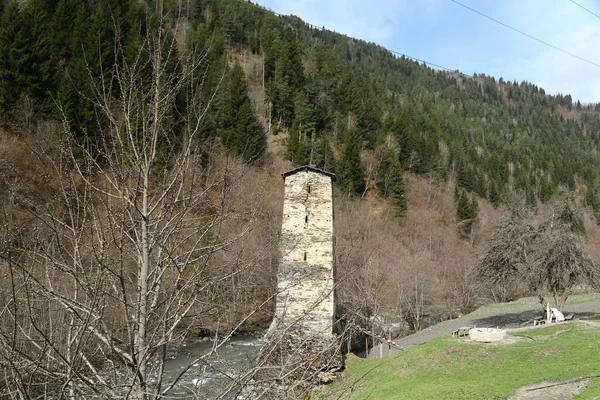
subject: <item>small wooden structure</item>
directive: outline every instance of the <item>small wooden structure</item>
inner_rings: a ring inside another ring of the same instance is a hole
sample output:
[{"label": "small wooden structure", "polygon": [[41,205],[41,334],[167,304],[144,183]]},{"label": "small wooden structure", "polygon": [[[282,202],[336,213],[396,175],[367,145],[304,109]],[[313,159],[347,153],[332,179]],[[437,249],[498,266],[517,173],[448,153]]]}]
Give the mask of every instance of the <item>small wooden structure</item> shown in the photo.
[{"label": "small wooden structure", "polygon": [[459,328],[453,332],[452,331],[452,336],[460,337],[464,337],[469,335],[469,330],[472,328],[470,327],[461,327]]}]

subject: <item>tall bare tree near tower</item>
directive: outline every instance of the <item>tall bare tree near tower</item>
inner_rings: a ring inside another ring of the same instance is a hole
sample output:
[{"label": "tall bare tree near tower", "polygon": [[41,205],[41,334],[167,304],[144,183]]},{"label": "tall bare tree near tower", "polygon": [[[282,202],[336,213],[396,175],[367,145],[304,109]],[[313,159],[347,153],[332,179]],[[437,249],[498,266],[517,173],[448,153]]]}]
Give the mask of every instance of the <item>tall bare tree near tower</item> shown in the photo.
[{"label": "tall bare tree near tower", "polygon": [[[60,144],[53,154],[37,153],[39,160],[57,176],[55,190],[58,200],[40,207],[31,200],[14,195],[16,200],[30,205],[32,225],[26,236],[8,225],[4,226],[0,261],[10,273],[12,289],[1,315],[0,338],[3,358],[10,366],[10,393],[23,398],[53,394],[72,399],[85,397],[155,399],[167,396],[175,383],[163,380],[168,347],[185,337],[181,327],[183,320],[189,326],[195,316],[207,314],[207,306],[199,299],[209,286],[228,281],[247,268],[241,260],[232,261],[235,267],[217,275],[212,266],[219,254],[251,230],[255,221],[255,210],[251,205],[234,209],[229,205],[230,193],[245,167],[227,157],[218,165],[199,150],[202,121],[214,97],[203,97],[197,85],[203,73],[202,54],[180,49],[174,34],[179,28],[166,21],[162,0],[157,2],[156,14],[134,57],[126,57],[122,48],[115,46],[118,61],[108,75],[111,83],[104,81],[92,89],[100,134],[93,147],[75,143],[65,121]],[[183,95],[186,103],[185,118],[175,106]],[[117,94],[106,88],[115,82],[119,89]],[[90,63],[95,54],[87,54]]]}]

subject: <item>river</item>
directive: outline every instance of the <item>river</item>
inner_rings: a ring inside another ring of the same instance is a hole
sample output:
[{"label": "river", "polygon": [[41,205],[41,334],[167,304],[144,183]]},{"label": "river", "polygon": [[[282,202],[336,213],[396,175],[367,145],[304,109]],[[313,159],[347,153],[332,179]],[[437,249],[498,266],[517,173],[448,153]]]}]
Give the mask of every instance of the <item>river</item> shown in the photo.
[{"label": "river", "polygon": [[[212,340],[184,343],[178,350],[178,355],[173,359],[167,361],[165,366],[164,383],[169,386],[187,368],[191,366],[180,379],[174,389],[170,391],[169,395],[177,398],[194,399],[214,399],[219,398],[232,399],[237,389],[234,380],[241,377],[258,355],[264,343],[263,335],[243,335],[232,337],[216,350]],[[222,395],[228,391],[232,394]]]}]

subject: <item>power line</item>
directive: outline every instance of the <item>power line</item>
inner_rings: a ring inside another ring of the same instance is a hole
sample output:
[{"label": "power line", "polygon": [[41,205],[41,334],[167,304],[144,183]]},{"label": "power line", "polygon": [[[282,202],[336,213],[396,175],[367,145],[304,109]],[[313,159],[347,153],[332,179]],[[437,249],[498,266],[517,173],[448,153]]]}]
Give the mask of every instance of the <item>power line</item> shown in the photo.
[{"label": "power line", "polygon": [[[380,46],[384,49],[390,52],[390,53],[414,60],[415,61],[424,63],[429,66],[434,66],[437,68],[450,72],[455,72],[459,71],[457,69],[453,69],[429,62],[425,60],[416,58],[405,54]],[[470,75],[464,74],[460,72],[458,72],[462,75],[468,76],[469,77],[473,77]]]},{"label": "power line", "polygon": [[[586,59],[575,54],[560,48],[520,30],[491,17],[455,0],[449,0],[456,4],[469,10],[479,15],[527,37],[538,42],[563,53],[575,58],[579,60],[600,68],[600,64],[594,62]],[[383,46],[379,46],[393,54],[405,57],[446,71],[453,72],[457,72],[464,76],[472,78],[472,75],[466,74],[454,69],[446,67],[396,51],[390,49]],[[237,0],[246,4],[254,6],[273,13],[279,17],[287,17],[285,15],[278,13],[271,9],[268,9],[258,4],[253,3],[246,0]],[[600,16],[596,14],[572,0],[570,1],[599,18]],[[312,28],[317,29],[321,29],[321,28],[306,21],[302,20]]]},{"label": "power line", "polygon": [[576,2],[572,0],[570,0],[572,3],[583,9],[589,13],[600,19],[600,16],[597,14],[593,12],[587,8]]},{"label": "power line", "polygon": [[[472,78],[474,76],[460,72],[458,69],[454,69],[446,67],[421,59],[396,51],[390,49],[380,45],[376,45],[381,48],[395,55],[402,56],[417,62],[424,63],[428,66],[433,66],[441,70],[459,74],[466,77]],[[289,16],[278,13],[272,9],[268,9],[258,4],[253,3],[246,0],[238,0],[239,2],[259,8],[263,10],[271,12],[282,19]],[[308,25],[312,28],[316,30],[320,30],[325,27],[320,27],[302,19],[303,22]]]},{"label": "power line", "polygon": [[456,0],[449,0],[452,2],[481,16],[499,24],[505,27],[523,35],[529,38],[545,45],[561,52],[575,58],[597,67],[600,68],[600,64],[594,62],[586,59],[575,54],[562,49],[556,46],[535,37],[520,30],[504,23],[487,15],[480,12]]}]

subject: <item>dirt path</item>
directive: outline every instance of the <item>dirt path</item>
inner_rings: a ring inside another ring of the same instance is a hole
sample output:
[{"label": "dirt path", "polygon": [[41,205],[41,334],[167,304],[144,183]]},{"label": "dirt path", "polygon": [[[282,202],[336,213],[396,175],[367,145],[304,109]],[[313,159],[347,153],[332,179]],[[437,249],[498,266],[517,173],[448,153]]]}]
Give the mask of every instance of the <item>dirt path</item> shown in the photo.
[{"label": "dirt path", "polygon": [[[544,314],[540,304],[537,298],[521,298],[514,302],[497,304],[481,307],[470,314],[456,319],[442,322],[411,335],[394,341],[395,346],[390,346],[386,344],[376,346],[369,351],[368,358],[379,358],[394,354],[410,347],[424,343],[433,338],[452,333],[462,327],[471,327],[475,326],[484,327],[519,328],[521,324]],[[600,317],[600,294],[580,295],[570,297],[565,308],[564,314],[575,313],[575,319],[584,319]]]},{"label": "dirt path", "polygon": [[516,394],[510,397],[509,400],[560,400],[571,399],[584,389],[586,388],[589,381],[587,378],[578,378],[562,382],[543,382],[538,384],[527,386],[517,389]]}]

